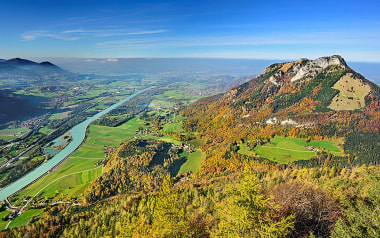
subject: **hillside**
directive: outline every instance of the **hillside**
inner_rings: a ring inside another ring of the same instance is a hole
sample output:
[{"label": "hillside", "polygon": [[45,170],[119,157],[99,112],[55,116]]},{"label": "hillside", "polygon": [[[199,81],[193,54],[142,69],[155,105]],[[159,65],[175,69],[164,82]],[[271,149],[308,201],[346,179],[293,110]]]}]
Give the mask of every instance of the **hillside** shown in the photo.
[{"label": "hillside", "polygon": [[76,76],[76,75],[61,68],[49,62],[43,62],[39,63],[25,59],[17,58],[6,60],[0,60],[0,85],[7,87],[19,87],[37,85],[37,86],[44,85],[51,83],[56,82],[57,79],[64,80],[73,80]]},{"label": "hillside", "polygon": [[[378,135],[380,128],[380,90],[378,86],[369,81],[349,67],[342,57],[336,55],[329,57],[322,57],[315,60],[301,59],[295,62],[279,63],[271,65],[261,74],[255,78],[224,93],[211,97],[200,99],[195,103],[183,109],[182,113],[187,119],[183,126],[188,130],[199,132],[202,139],[208,142],[203,148],[209,158],[204,164],[204,173],[208,170],[215,170],[228,171],[228,165],[224,165],[220,168],[220,157],[225,158],[231,157],[231,147],[235,150],[243,145],[247,146],[248,150],[256,151],[255,147],[269,143],[274,136],[306,138],[308,140],[315,140],[344,138],[348,135],[360,132]],[[373,157],[362,159],[368,163],[379,164],[378,159]],[[293,157],[289,161],[298,160]]]}]

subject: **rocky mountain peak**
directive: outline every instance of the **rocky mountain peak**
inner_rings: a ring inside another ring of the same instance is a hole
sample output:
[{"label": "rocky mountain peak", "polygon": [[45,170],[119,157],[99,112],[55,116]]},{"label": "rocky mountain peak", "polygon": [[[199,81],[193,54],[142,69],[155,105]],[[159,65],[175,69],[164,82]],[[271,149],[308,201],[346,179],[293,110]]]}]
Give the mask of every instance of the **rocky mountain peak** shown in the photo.
[{"label": "rocky mountain peak", "polygon": [[295,67],[296,72],[295,76],[291,79],[291,83],[292,82],[302,79],[306,76],[314,76],[330,66],[335,65],[340,66],[338,67],[344,69],[347,67],[346,63],[342,57],[338,55],[333,55],[335,56],[327,57],[321,57],[317,59],[313,60],[306,60],[305,59],[306,63],[302,65],[300,64]]},{"label": "rocky mountain peak", "polygon": [[276,72],[267,79],[272,83],[276,85],[281,84],[282,79],[286,78],[290,78],[290,81],[293,82],[301,80],[309,80],[313,78],[324,70],[331,66],[336,66],[341,69],[346,69],[348,67],[345,61],[341,56],[337,55],[326,57],[321,57],[314,60],[310,60],[305,58],[303,58],[297,61],[280,64],[276,65],[282,67]]}]

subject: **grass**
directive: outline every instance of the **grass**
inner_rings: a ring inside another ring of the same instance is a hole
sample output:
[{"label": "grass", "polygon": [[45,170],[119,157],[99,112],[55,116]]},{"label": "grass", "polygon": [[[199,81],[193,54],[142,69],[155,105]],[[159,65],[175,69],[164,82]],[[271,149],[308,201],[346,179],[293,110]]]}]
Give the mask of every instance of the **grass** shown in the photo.
[{"label": "grass", "polygon": [[3,221],[1,218],[2,218],[6,215],[10,213],[10,211],[6,210],[1,212],[0,213],[0,230],[6,229],[5,228],[9,221]]},{"label": "grass", "polygon": [[187,159],[185,163],[183,163],[179,170],[178,174],[182,173],[186,173],[190,171],[194,172],[192,173],[199,171],[201,164],[204,158],[204,156],[201,151],[200,152],[199,150],[192,153],[184,152],[181,153],[181,157],[186,157]]},{"label": "grass", "polygon": [[17,138],[21,136],[29,130],[29,128],[27,127],[21,127],[23,128],[8,129],[4,129],[0,130],[0,140],[9,141]]},{"label": "grass", "polygon": [[39,132],[46,135],[53,131],[54,130],[46,127],[44,127],[40,129]]},{"label": "grass", "polygon": [[35,215],[38,215],[42,213],[43,211],[43,209],[31,209],[22,213],[22,215],[17,217],[10,223],[9,228],[11,228],[19,226],[26,225],[31,218]]},{"label": "grass", "polygon": [[168,90],[161,94],[155,96],[155,98],[159,99],[160,100],[177,99],[192,99],[196,98],[192,95],[184,91],[180,90]]},{"label": "grass", "polygon": [[149,105],[149,107],[154,108],[159,107],[163,108],[161,107],[173,107],[174,105],[174,103],[172,102],[161,100],[154,99]]},{"label": "grass", "polygon": [[305,160],[309,159],[314,156],[316,152],[308,150],[307,146],[312,146],[312,147],[332,153],[336,155],[340,155],[341,151],[337,145],[336,141],[318,140],[313,140],[307,143],[305,139],[298,138],[282,137],[275,136],[269,143],[264,145],[255,147],[254,151],[248,151],[245,143],[239,146],[239,153],[251,156],[258,156],[262,157],[281,163],[285,163],[297,160]]},{"label": "grass", "polygon": [[168,132],[179,133],[184,132],[182,128],[182,122],[178,123],[165,124],[162,130],[163,131]]},{"label": "grass", "polygon": [[157,140],[166,141],[164,142],[172,143],[178,145],[182,144],[181,143],[181,142],[177,140],[170,136],[164,135],[160,137],[158,136],[151,135],[142,136],[145,138],[149,138]]},{"label": "grass", "polygon": [[341,78],[338,82],[336,82],[333,88],[341,91],[333,98],[331,103],[328,107],[334,110],[350,110],[359,109],[365,106],[365,97],[370,91],[370,87],[359,80],[353,79],[352,74],[350,73]]},{"label": "grass", "polygon": [[63,119],[69,116],[69,113],[72,111],[64,111],[66,112],[55,113],[51,115],[48,119],[49,120],[54,120]]},{"label": "grass", "polygon": [[198,148],[199,147],[205,144],[205,141],[201,139],[195,139],[188,141],[188,143]]},{"label": "grass", "polygon": [[88,136],[85,143],[73,154],[74,157],[95,158],[100,158],[104,157],[104,147],[115,147],[128,140],[134,138],[135,133],[139,126],[137,122],[137,117],[136,117],[118,127],[111,127],[95,125],[90,125],[89,130]]},{"label": "grass", "polygon": [[[32,197],[41,191],[41,192],[38,196],[42,195],[46,197],[56,197],[56,191],[63,194],[67,196],[73,196],[80,195],[88,185],[91,182],[97,178],[102,172],[102,167],[98,167],[98,170],[94,165],[95,162],[100,161],[100,159],[88,159],[72,157],[70,159],[55,171],[46,175],[20,192],[18,196],[19,199],[24,197],[22,196],[30,196]],[[92,170],[84,172],[79,175],[72,173],[77,173],[85,170]]]}]

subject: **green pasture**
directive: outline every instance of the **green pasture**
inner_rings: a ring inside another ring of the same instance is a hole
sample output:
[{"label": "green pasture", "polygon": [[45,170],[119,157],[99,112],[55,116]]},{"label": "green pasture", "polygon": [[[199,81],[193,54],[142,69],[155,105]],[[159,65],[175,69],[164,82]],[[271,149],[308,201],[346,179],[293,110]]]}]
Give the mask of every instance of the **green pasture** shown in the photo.
[{"label": "green pasture", "polygon": [[154,99],[149,105],[149,107],[153,108],[158,107],[173,107],[174,105],[174,103],[169,101],[161,100]]},{"label": "green pasture", "polygon": [[17,227],[19,226],[26,225],[31,218],[35,215],[38,215],[42,213],[43,211],[43,209],[31,209],[22,213],[22,215],[17,217],[10,223],[9,228]]},{"label": "green pasture", "polygon": [[44,128],[39,129],[39,132],[46,135],[53,131],[54,130],[46,127],[42,127]]},{"label": "green pasture", "polygon": [[322,151],[322,150],[336,155],[340,155],[341,151],[335,141],[319,140],[313,140],[307,143],[305,139],[299,138],[282,137],[276,136],[270,142],[265,144],[261,146],[256,146],[254,151],[248,151],[246,147],[246,143],[240,145],[239,153],[251,156],[258,156],[262,157],[281,163],[285,163],[297,160],[305,160],[309,159],[314,156],[316,152],[308,149],[307,147],[311,146]]},{"label": "green pasture", "polygon": [[[37,181],[21,191],[17,196],[21,202],[24,196],[29,196],[34,197],[37,193],[37,196],[54,197],[63,195],[68,196],[75,196],[80,195],[89,184],[99,176],[101,175],[102,171],[102,166],[97,167],[93,164],[102,159],[91,159],[72,157],[70,159],[55,171],[46,175]],[[56,194],[57,190],[59,194]]]},{"label": "green pasture", "polygon": [[194,96],[190,94],[185,91],[181,90],[168,90],[161,94],[155,96],[155,98],[159,99],[160,100],[177,99],[192,99],[196,98]]},{"label": "green pasture", "polygon": [[200,169],[202,161],[203,161],[204,157],[204,156],[201,151],[200,152],[199,150],[192,153],[189,153],[185,151],[181,153],[181,157],[186,157],[186,162],[182,164],[178,173],[180,173],[178,174],[190,172],[188,171],[196,172]]},{"label": "green pasture", "polygon": [[164,142],[172,143],[178,145],[182,144],[181,143],[181,142],[177,140],[170,136],[165,135],[161,136],[148,135],[144,135],[140,137],[143,138],[149,138],[157,140],[166,141]]},{"label": "green pasture", "polygon": [[199,147],[205,144],[205,141],[201,139],[195,139],[188,141],[188,143],[196,147]]},{"label": "green pasture", "polygon": [[5,210],[1,212],[0,213],[0,230],[6,229],[5,228],[9,221],[3,221],[1,218],[2,218],[6,215],[10,213],[10,211],[6,210]]},{"label": "green pasture", "polygon": [[8,129],[4,129],[0,130],[0,140],[9,141],[10,141],[17,138],[21,136],[29,130],[29,128],[27,127],[21,127],[23,128]]},{"label": "green pasture", "polygon": [[178,122],[180,123],[176,123],[166,124],[164,125],[162,131],[168,132],[179,133],[184,132],[184,130],[182,128],[182,122]]},{"label": "green pasture", "polygon": [[104,147],[115,147],[128,140],[134,138],[135,133],[139,126],[137,117],[136,117],[118,127],[111,127],[96,125],[90,125],[88,132],[87,138],[85,142],[73,155],[74,157],[95,158],[103,158],[105,153],[104,152]]},{"label": "green pasture", "polygon": [[64,111],[66,112],[55,113],[51,115],[48,119],[49,120],[54,120],[63,119],[69,116],[69,115],[71,111]]},{"label": "green pasture", "polygon": [[175,118],[176,122],[177,120],[182,121],[185,119],[184,117],[180,115],[176,115]]}]

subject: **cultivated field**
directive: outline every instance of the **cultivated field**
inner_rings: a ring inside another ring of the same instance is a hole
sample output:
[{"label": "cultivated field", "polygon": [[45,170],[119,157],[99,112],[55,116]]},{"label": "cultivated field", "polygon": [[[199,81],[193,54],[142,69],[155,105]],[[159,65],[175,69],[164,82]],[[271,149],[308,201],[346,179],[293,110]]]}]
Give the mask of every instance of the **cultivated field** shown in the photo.
[{"label": "cultivated field", "polygon": [[13,140],[21,136],[29,130],[27,127],[21,127],[23,128],[10,129],[6,129],[0,130],[0,140],[8,141]]}]

